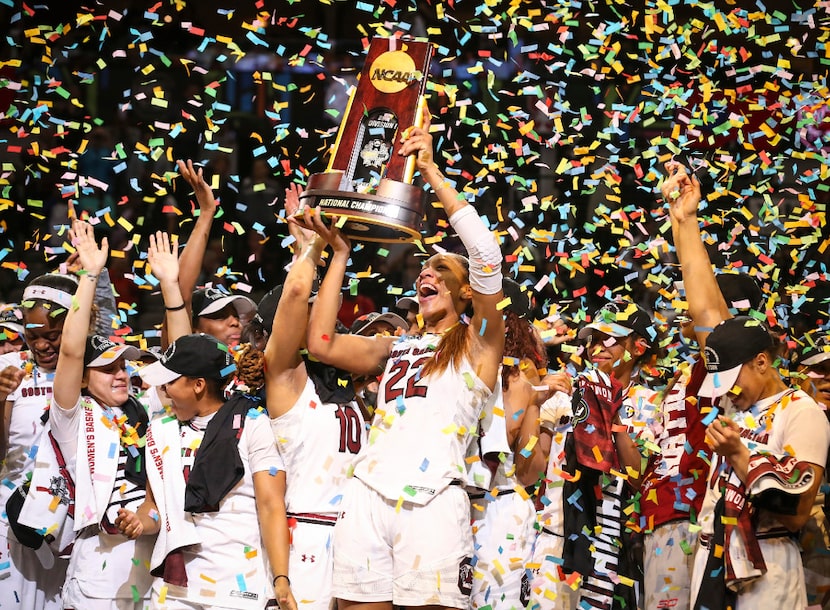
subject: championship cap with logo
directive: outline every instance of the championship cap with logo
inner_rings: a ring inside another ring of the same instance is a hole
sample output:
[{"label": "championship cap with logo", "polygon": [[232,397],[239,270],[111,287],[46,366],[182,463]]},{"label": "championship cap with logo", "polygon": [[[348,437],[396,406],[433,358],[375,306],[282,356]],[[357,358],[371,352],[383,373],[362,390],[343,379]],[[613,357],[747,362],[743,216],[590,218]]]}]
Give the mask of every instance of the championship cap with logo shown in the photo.
[{"label": "championship cap with logo", "polygon": [[707,373],[698,392],[702,397],[713,398],[726,394],[735,385],[743,365],[760,353],[772,347],[774,343],[768,329],[762,322],[748,316],[740,316],[722,321],[707,337],[706,346],[703,352]]},{"label": "championship cap with logo", "polygon": [[24,328],[22,318],[22,313],[18,305],[14,303],[0,305],[0,328],[8,329],[15,333],[22,335],[24,332]]},{"label": "championship cap with logo", "polygon": [[513,312],[521,318],[530,319],[532,312],[532,306],[530,294],[518,283],[510,278],[503,278],[502,284],[504,297],[510,300],[505,309]]},{"label": "championship cap with logo", "polygon": [[87,338],[84,357],[84,364],[88,367],[101,367],[106,366],[112,363],[123,357],[127,360],[137,360],[141,355],[142,351],[137,347],[116,343],[111,340],[107,337],[100,335],[92,335]]},{"label": "championship cap with logo", "polygon": [[388,312],[386,313],[373,312],[357,317],[349,329],[349,334],[364,335],[374,334],[382,331],[378,330],[371,332],[373,326],[377,329],[376,325],[383,323],[387,324],[393,328],[392,332],[400,328],[405,330],[409,328],[409,324],[400,316],[394,313]]},{"label": "championship cap with logo", "polygon": [[194,317],[203,316],[208,316],[216,313],[222,310],[229,305],[233,305],[240,317],[255,311],[257,307],[253,300],[243,295],[233,294],[229,292],[223,287],[211,287],[195,290],[192,295],[192,311]]},{"label": "championship cap with logo", "polygon": [[593,321],[582,328],[578,334],[578,339],[586,339],[591,336],[594,331],[600,332],[612,337],[626,337],[634,333],[645,339],[651,346],[657,341],[657,332],[652,322],[651,316],[641,307],[630,301],[613,301],[606,304],[596,312]]},{"label": "championship cap with logo", "polygon": [[816,329],[805,334],[799,341],[800,346],[797,351],[795,359],[795,363],[802,366],[816,366],[830,359],[830,328],[825,329]]}]

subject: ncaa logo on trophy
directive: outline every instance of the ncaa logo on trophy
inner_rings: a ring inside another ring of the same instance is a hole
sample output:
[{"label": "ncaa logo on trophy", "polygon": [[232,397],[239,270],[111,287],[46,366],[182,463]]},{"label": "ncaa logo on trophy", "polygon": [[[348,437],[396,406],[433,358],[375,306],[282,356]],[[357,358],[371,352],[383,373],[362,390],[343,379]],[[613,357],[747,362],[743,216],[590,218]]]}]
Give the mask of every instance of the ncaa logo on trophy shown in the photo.
[{"label": "ncaa logo on trophy", "polygon": [[415,166],[415,158],[398,156],[399,130],[420,124],[422,107],[432,49],[428,41],[376,37],[371,42],[357,86],[353,91],[337,136],[328,170],[311,175],[306,189],[300,197],[301,207],[309,206],[344,219],[341,231],[356,241],[401,242],[417,240],[424,211],[423,190],[412,183]]}]

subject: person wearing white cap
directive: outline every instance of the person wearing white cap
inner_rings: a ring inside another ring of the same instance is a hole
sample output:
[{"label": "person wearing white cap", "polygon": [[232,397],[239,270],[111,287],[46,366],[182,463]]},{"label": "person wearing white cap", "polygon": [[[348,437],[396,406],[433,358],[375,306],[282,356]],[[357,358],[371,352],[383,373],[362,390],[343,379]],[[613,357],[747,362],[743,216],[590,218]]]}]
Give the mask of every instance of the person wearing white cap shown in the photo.
[{"label": "person wearing white cap", "polygon": [[685,281],[690,316],[695,321],[707,371],[697,396],[712,400],[727,396],[735,411],[730,418],[722,414],[723,402],[710,409],[700,425],[706,425],[706,441],[713,449],[706,490],[698,519],[701,529],[691,580],[691,595],[693,608],[799,608],[807,606],[804,573],[794,534],[806,523],[824,470],[830,438],[830,425],[817,404],[804,392],[788,388],[776,367],[778,346],[764,323],[748,315],[733,318],[719,290],[698,226],[697,211],[700,201],[700,182],[675,161],[665,164],[668,177],[661,189],[672,215],[673,233],[685,278],[695,278],[694,291]]},{"label": "person wearing white cap", "polygon": [[[583,376],[602,381],[605,375],[620,383],[623,390],[622,404],[605,433],[613,441],[616,457],[622,468],[603,477],[602,499],[597,508],[597,545],[606,551],[604,556],[596,559],[592,573],[585,575],[580,594],[599,603],[603,599],[609,604],[614,597],[625,596],[632,605],[639,592],[644,559],[641,554],[640,534],[617,525],[624,521],[623,512],[639,484],[646,444],[653,440],[658,411],[659,394],[646,373],[660,343],[657,326],[648,312],[628,298],[618,298],[605,304],[594,314],[593,319],[578,332],[577,338],[587,340],[585,356],[594,368],[578,375],[577,382],[581,384]],[[620,586],[617,574],[624,577],[621,582],[636,582],[633,586]]]},{"label": "person wearing white cap", "polygon": [[149,418],[147,408],[132,396],[125,360],[139,357],[139,348],[115,343],[100,334],[87,337],[98,275],[106,264],[109,253],[105,237],[100,247],[96,244],[92,226],[75,219],[69,234],[82,268],[73,306],[67,315],[54,382],[54,391],[49,425],[74,483],[74,529],[76,533],[62,594],[63,608],[84,608],[106,610],[141,609],[147,607],[152,579],[146,566],[152,547],[152,539],[130,540],[121,535],[117,526],[119,512],[125,508],[135,510],[144,501],[146,481],[143,446]]},{"label": "person wearing white cap", "polygon": [[147,384],[162,387],[170,400],[169,415],[152,418],[146,439],[147,496],[137,510],[123,510],[119,516],[119,528],[130,540],[145,535],[157,535],[149,564],[154,577],[151,606],[172,610],[207,608],[259,609],[278,605],[284,610],[296,610],[288,573],[289,530],[285,512],[285,468],[266,417],[255,400],[239,393],[226,398],[224,391],[237,368],[230,348],[215,337],[201,333],[186,334],[188,319],[177,282],[179,269],[176,253],[166,234],[158,233],[150,239],[148,262],[161,287],[170,335],[174,339],[157,362],[145,366],[139,373]]},{"label": "person wearing white cap", "polygon": [[237,345],[241,340],[243,326],[241,320],[250,316],[256,309],[256,304],[247,296],[231,293],[221,286],[198,289],[192,293],[192,303],[193,327],[195,331],[215,336],[224,343],[232,347]]},{"label": "person wearing white cap", "polygon": [[[685,610],[691,605],[691,578],[693,566],[693,552],[698,536],[694,525],[703,500],[711,450],[704,442],[705,428],[701,422],[711,406],[711,399],[697,395],[705,373],[705,364],[698,348],[701,341],[705,344],[707,317],[695,319],[686,311],[675,319],[680,335],[691,353],[679,363],[661,394],[662,399],[648,424],[654,432],[653,445],[660,449],[649,453],[643,474],[639,479],[629,478],[642,498],[632,520],[634,525],[643,535],[643,606],[650,609],[662,606]],[[697,222],[697,200],[688,219],[679,217],[680,209],[675,205],[670,216],[675,237],[675,246],[683,277],[695,292],[691,298],[710,289],[718,291],[708,299],[714,307],[708,312],[694,311],[697,316],[725,316],[731,313],[757,311],[763,300],[762,290],[755,278],[745,273],[721,273],[716,276],[716,286],[708,281],[712,278],[696,268],[694,254],[702,244]],[[684,282],[675,282],[682,295],[676,302],[685,300]],[[674,189],[673,180],[666,180],[663,188],[666,193]],[[636,455],[635,463],[626,463],[629,468],[639,468],[642,460]]]}]

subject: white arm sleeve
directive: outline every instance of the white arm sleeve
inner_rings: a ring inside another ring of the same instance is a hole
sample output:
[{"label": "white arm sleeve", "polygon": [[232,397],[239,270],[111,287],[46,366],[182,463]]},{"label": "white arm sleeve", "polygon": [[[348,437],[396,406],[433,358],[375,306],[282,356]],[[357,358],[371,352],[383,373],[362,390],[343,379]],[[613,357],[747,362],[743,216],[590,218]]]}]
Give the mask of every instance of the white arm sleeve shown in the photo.
[{"label": "white arm sleeve", "polygon": [[467,250],[470,266],[470,286],[477,292],[481,294],[495,294],[502,290],[502,275],[501,271],[502,255],[498,244],[494,236],[486,226],[471,205],[466,205],[452,215],[449,219],[451,225],[458,235]]}]

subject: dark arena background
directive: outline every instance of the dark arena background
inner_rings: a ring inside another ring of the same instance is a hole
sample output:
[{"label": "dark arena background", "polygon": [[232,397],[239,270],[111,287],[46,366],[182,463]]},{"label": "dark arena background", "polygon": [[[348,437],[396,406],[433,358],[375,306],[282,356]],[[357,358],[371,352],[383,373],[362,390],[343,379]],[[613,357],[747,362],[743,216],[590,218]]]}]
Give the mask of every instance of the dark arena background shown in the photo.
[{"label": "dark arena background", "polygon": [[[678,158],[702,180],[706,202],[700,214],[712,261],[719,269],[745,271],[757,277],[767,295],[766,318],[796,335],[827,320],[830,175],[829,2],[804,0],[735,2],[682,0],[529,2],[368,0],[355,2],[306,0],[268,1],[49,2],[0,0],[3,41],[0,57],[0,297],[16,302],[28,278],[61,265],[70,253],[65,234],[70,210],[89,218],[114,249],[109,268],[123,324],[117,334],[156,342],[161,300],[144,267],[148,232],[163,228],[186,240],[198,209],[186,183],[176,175],[176,159],[192,159],[205,168],[220,204],[199,283],[221,284],[256,298],[281,281],[290,255],[281,204],[284,188],[326,168],[342,114],[372,36],[427,38],[435,47],[427,91],[439,164],[501,236],[509,275],[533,288],[537,316],[565,315],[575,322],[614,295],[629,294],[669,322],[682,301],[667,212],[658,194],[664,161]],[[383,309],[411,290],[421,254],[459,246],[451,234],[408,245],[365,244],[352,258],[348,293],[357,314],[368,303]],[[428,199],[427,226],[447,228],[444,217]]]}]

